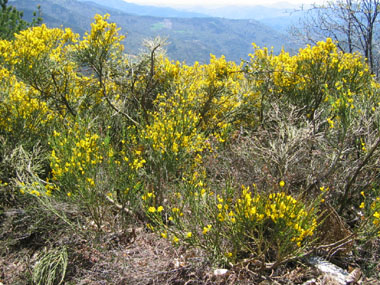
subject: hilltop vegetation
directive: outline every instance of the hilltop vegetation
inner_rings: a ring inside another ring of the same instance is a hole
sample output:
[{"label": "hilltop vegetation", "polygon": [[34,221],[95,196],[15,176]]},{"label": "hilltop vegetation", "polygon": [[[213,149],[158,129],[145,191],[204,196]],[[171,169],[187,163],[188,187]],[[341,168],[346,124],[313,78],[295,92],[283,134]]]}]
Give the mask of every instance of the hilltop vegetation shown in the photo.
[{"label": "hilltop vegetation", "polygon": [[[81,37],[68,28],[49,29],[44,24],[15,34],[15,40],[0,40],[0,111],[0,187],[2,219],[1,253],[5,282],[46,284],[79,283],[86,276],[107,282],[125,284],[148,283],[169,278],[173,282],[236,282],[242,278],[250,278],[252,282],[277,279],[291,271],[284,279],[305,280],[310,276],[304,263],[308,256],[315,255],[335,261],[343,267],[356,266],[368,277],[379,278],[378,269],[380,224],[379,149],[379,88],[361,55],[339,52],[331,39],[302,49],[295,57],[283,52],[276,56],[269,50],[255,45],[248,63],[237,64],[212,55],[209,63],[189,65],[168,60],[159,42],[152,42],[149,49],[137,57],[129,58],[123,51],[123,38],[115,24],[108,22],[108,16],[97,15],[88,33]],[[149,231],[168,241],[186,257],[178,265],[172,264],[146,275],[142,264],[150,264],[150,259],[139,263],[138,276],[132,262],[114,264],[124,256],[116,248],[124,248],[145,239]],[[220,266],[228,269],[230,273],[217,280],[199,269]],[[19,272],[10,271],[12,259],[18,252],[24,257],[18,256]],[[42,251],[38,256],[32,254],[36,250]]]}]

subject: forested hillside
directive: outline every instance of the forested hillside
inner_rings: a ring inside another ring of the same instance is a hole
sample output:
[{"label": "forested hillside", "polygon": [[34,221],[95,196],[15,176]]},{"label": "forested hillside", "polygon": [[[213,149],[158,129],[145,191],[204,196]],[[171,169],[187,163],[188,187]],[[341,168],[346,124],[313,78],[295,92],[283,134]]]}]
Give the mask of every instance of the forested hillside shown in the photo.
[{"label": "forested hillside", "polygon": [[91,22],[94,15],[110,13],[112,21],[118,24],[127,37],[124,43],[126,52],[132,54],[138,54],[144,40],[160,36],[168,39],[167,54],[172,59],[192,63],[196,61],[207,63],[211,53],[217,56],[225,55],[227,59],[239,62],[242,58],[247,60],[247,56],[252,50],[252,41],[261,46],[273,46],[277,54],[283,46],[288,50],[292,47],[287,37],[254,20],[233,20],[218,18],[168,18],[132,15],[113,9],[89,2],[79,2],[75,0],[47,0],[43,1],[31,0],[17,0],[10,2],[25,13],[26,19],[30,19],[38,4],[41,4],[42,15],[47,26],[52,27],[69,27],[78,33],[83,34]]}]

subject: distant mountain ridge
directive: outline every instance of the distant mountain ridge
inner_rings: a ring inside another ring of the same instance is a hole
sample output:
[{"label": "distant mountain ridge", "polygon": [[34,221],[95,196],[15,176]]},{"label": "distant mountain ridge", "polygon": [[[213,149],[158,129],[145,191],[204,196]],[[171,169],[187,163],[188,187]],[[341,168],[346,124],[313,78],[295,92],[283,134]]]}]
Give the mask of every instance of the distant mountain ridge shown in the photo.
[{"label": "distant mountain ridge", "polygon": [[206,14],[212,17],[220,17],[230,19],[254,19],[281,33],[288,33],[289,28],[293,25],[297,25],[301,17],[303,17],[304,11],[308,9],[311,5],[297,5],[286,2],[279,2],[274,4],[270,4],[237,6],[230,5],[218,7],[210,7],[196,6],[190,7],[185,11],[196,12]]},{"label": "distant mountain ridge", "polygon": [[267,18],[281,17],[286,16],[290,9],[271,7],[262,5],[248,6],[237,6],[230,5],[226,6],[212,8],[210,7],[195,7],[189,11],[194,11],[196,10],[213,17],[219,17],[231,19],[252,19],[259,20]]},{"label": "distant mountain ridge", "polygon": [[125,42],[126,52],[132,54],[137,54],[142,46],[142,41],[156,36],[167,37],[170,43],[167,48],[168,56],[172,59],[192,63],[196,61],[208,62],[211,53],[217,56],[225,55],[227,59],[239,62],[242,58],[247,59],[252,50],[252,41],[261,46],[273,46],[276,53],[283,47],[289,51],[293,46],[286,36],[254,20],[234,20],[219,18],[202,17],[194,18],[178,18],[143,16],[133,15],[112,7],[106,7],[97,3],[72,0],[14,0],[9,3],[24,11],[26,19],[30,18],[37,5],[41,5],[43,21],[50,27],[70,27],[76,32],[82,34],[88,30],[95,14],[104,14],[109,13],[112,21],[122,28],[122,33],[126,33],[127,37]]},{"label": "distant mountain ridge", "polygon": [[163,7],[144,5],[140,5],[132,3],[127,2],[122,0],[106,0],[108,1],[100,0],[78,0],[81,2],[92,2],[102,6],[116,9],[126,13],[131,14],[143,16],[166,17],[188,18],[203,17],[211,17],[208,15],[200,13],[174,9],[169,7]]}]

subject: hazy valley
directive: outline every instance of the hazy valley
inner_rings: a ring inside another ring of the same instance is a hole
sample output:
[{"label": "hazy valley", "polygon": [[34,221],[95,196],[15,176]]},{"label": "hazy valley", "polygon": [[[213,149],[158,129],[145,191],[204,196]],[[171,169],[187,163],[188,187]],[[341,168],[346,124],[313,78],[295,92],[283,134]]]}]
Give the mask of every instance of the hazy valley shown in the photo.
[{"label": "hazy valley", "polygon": [[[225,9],[205,10],[201,13],[178,10],[170,8],[137,5],[118,0],[104,2],[99,0],[88,1],[66,0],[16,0],[9,3],[23,11],[27,20],[31,19],[33,13],[36,9],[37,5],[41,5],[42,16],[45,24],[50,27],[70,27],[76,32],[82,34],[87,30],[95,14],[110,14],[112,20],[121,28],[121,32],[127,35],[125,42],[126,52],[132,54],[138,54],[144,39],[151,39],[158,36],[168,39],[167,51],[169,58],[190,63],[195,61],[208,62],[210,53],[218,56],[225,55],[228,60],[233,60],[238,62],[242,59],[247,59],[248,54],[252,52],[252,43],[262,46],[273,47],[276,54],[283,48],[291,52],[298,50],[287,34],[287,28],[296,17],[285,13],[286,10],[259,6],[248,9],[244,7],[240,9],[240,14],[237,8],[231,9],[227,6]],[[234,15],[240,19],[229,19]],[[220,17],[210,17],[209,14]],[[253,19],[247,19],[251,14]],[[254,19],[260,18],[260,21]]]}]

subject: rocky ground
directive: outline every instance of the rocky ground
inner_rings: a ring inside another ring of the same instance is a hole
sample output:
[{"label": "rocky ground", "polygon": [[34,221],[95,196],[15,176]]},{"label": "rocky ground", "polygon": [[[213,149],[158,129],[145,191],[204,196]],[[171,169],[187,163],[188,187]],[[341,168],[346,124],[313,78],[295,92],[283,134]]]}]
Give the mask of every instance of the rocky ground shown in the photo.
[{"label": "rocky ground", "polygon": [[[279,267],[273,271],[258,271],[254,264],[244,263],[227,268],[216,268],[209,263],[200,250],[176,247],[166,240],[158,237],[145,228],[142,223],[137,222],[126,229],[95,231],[90,222],[82,231],[71,229],[59,218],[48,213],[44,216],[40,213],[34,214],[31,210],[18,208],[3,208],[0,218],[0,284],[49,284],[36,278],[36,268],[46,254],[56,249],[65,253],[66,259],[65,271],[61,284],[221,284],[379,284],[379,273],[368,279],[359,265],[341,261],[338,267],[323,259],[319,262],[307,260],[298,260]],[[51,284],[60,284],[62,274],[58,273]],[[377,262],[377,268],[373,268],[373,272],[380,272],[380,264]],[[371,261],[375,266],[377,261]],[[48,268],[52,268],[51,263]]]}]

